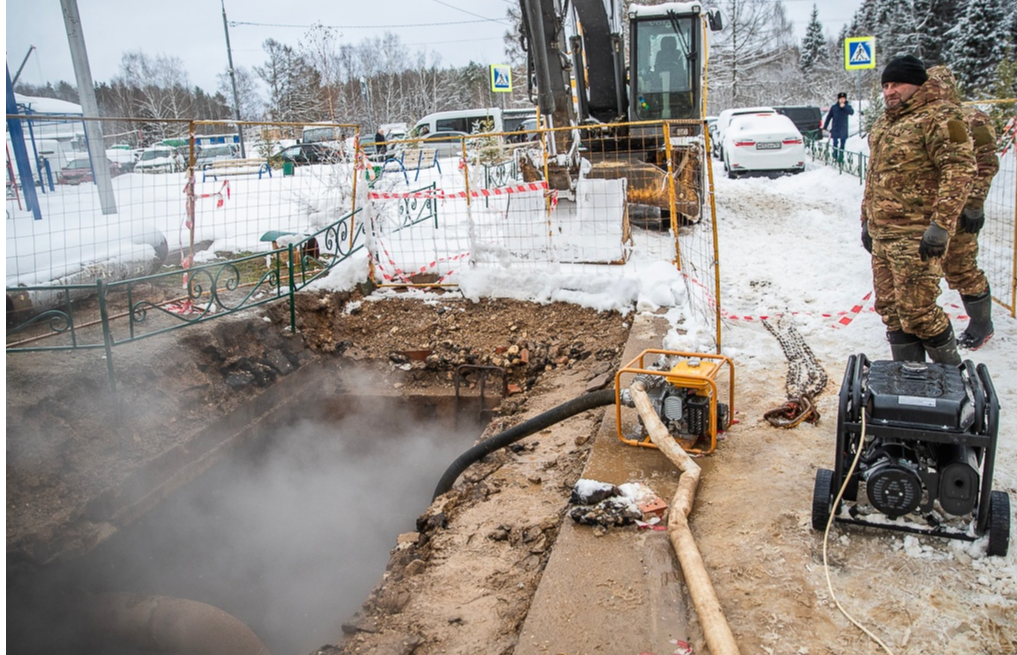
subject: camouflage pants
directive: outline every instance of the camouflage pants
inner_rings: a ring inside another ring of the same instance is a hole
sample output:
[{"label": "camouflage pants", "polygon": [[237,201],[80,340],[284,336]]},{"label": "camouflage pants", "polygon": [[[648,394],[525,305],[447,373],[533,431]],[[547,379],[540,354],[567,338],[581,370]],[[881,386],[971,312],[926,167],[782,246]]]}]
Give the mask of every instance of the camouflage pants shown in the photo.
[{"label": "camouflage pants", "polygon": [[922,262],[919,255],[920,234],[912,238],[886,239],[874,239],[871,262],[875,295],[875,309],[880,315],[888,331],[902,330],[926,340],[941,333],[951,325],[942,308],[935,303],[940,293],[940,281],[943,277],[941,259],[935,258]]},{"label": "camouflage pants", "polygon": [[977,259],[979,250],[978,243],[978,234],[971,234],[959,229],[950,240],[947,251],[942,263],[944,275],[950,288],[965,296],[978,296],[988,291],[988,283],[983,271],[977,267]]}]

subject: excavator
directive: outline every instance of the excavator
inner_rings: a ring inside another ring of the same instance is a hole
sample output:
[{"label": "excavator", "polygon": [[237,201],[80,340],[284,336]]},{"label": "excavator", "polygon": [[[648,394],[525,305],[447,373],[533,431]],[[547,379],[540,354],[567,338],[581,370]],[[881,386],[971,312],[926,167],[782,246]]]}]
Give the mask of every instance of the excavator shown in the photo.
[{"label": "excavator", "polygon": [[[667,152],[664,134],[659,121],[702,121],[703,113],[708,29],[715,32],[724,28],[719,11],[706,9],[699,1],[633,6],[628,7],[628,45],[622,15],[622,0],[564,0],[520,0],[523,46],[527,54],[528,88],[537,105],[544,128],[581,127],[577,130],[553,130],[548,133],[548,185],[558,190],[573,191],[582,158],[593,166],[586,175],[591,178],[628,178],[628,202],[632,205],[657,207],[665,214],[670,211]],[[701,210],[705,157],[703,123],[669,123],[677,211],[683,223],[697,223]],[[543,175],[535,166],[523,173],[535,179]]]}]

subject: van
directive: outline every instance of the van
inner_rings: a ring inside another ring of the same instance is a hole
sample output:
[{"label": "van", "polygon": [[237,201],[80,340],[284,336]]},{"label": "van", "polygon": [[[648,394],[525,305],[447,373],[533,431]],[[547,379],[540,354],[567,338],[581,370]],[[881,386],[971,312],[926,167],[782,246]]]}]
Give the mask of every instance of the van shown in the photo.
[{"label": "van", "polygon": [[[455,131],[469,134],[483,131],[504,132],[503,111],[499,108],[483,108],[481,109],[473,109],[437,112],[426,116],[416,123],[410,134],[410,138],[419,138],[436,132]],[[493,127],[489,129],[481,129],[486,121],[490,121]]]},{"label": "van", "polygon": [[[46,160],[49,164],[50,172],[55,182],[58,172],[68,164],[77,155],[84,154],[75,152],[69,142],[53,139],[30,139],[26,134],[25,143],[32,175],[36,183],[45,178],[45,173],[40,177],[39,161]],[[8,151],[14,153],[9,136],[7,142]],[[45,169],[45,164],[43,164],[43,172]]]}]

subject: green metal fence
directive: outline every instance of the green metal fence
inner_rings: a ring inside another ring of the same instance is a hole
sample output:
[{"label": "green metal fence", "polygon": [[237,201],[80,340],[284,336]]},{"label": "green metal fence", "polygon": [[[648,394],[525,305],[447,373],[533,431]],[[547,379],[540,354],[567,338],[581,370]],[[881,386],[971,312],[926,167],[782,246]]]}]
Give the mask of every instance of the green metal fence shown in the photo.
[{"label": "green metal fence", "polygon": [[837,149],[833,148],[830,140],[817,139],[813,140],[806,140],[806,148],[813,160],[822,162],[826,165],[837,169],[839,173],[846,173],[858,177],[860,185],[864,183],[868,162],[868,156],[863,153]]}]

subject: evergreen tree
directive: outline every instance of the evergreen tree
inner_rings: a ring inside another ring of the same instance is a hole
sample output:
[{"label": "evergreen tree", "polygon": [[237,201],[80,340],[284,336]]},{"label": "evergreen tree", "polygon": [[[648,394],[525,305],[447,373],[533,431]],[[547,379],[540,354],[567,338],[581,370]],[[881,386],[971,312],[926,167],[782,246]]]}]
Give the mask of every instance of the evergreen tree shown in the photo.
[{"label": "evergreen tree", "polygon": [[916,4],[921,3],[924,7],[924,13],[918,25],[919,32],[917,43],[918,48],[915,54],[924,60],[928,66],[946,63],[946,55],[947,33],[952,26],[956,24],[958,10],[956,0],[917,0]]},{"label": "evergreen tree", "polygon": [[818,9],[814,3],[809,23],[801,45],[800,54],[800,69],[807,77],[816,65],[824,63],[827,52],[827,45],[823,33],[822,26],[818,19]]},{"label": "evergreen tree", "polygon": [[948,48],[948,62],[966,95],[989,95],[994,85],[997,66],[1004,58],[1009,38],[1009,8],[1006,0],[969,0],[961,11],[957,25],[946,33],[950,41]]}]

